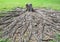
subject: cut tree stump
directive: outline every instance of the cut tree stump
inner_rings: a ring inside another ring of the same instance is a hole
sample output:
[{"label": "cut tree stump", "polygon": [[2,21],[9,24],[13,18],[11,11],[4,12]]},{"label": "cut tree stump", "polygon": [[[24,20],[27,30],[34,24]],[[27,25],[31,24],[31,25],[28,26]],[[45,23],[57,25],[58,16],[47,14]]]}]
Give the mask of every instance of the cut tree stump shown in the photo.
[{"label": "cut tree stump", "polygon": [[32,4],[26,4],[26,11],[34,12],[34,10],[32,6]]},{"label": "cut tree stump", "polygon": [[[36,12],[33,12],[34,11],[34,9],[32,8],[32,4],[26,4],[26,10],[25,9],[21,9],[22,10],[21,12],[19,11],[19,12],[15,11],[12,12],[10,10],[11,14],[8,15],[8,16],[5,16],[6,17],[0,18],[0,29],[3,29],[2,31],[4,32],[0,35],[1,38],[8,38],[11,39],[12,42],[49,42],[51,40],[55,39],[55,37],[54,37],[57,32],[60,33],[60,12],[57,12],[57,11],[56,12],[52,10],[43,10],[43,9],[37,9],[37,10],[35,10]],[[12,16],[12,13],[14,16]],[[28,10],[26,11],[26,10]],[[19,9],[18,9],[19,10]],[[54,12],[54,13],[53,13]],[[17,16],[16,16],[17,15]]]}]

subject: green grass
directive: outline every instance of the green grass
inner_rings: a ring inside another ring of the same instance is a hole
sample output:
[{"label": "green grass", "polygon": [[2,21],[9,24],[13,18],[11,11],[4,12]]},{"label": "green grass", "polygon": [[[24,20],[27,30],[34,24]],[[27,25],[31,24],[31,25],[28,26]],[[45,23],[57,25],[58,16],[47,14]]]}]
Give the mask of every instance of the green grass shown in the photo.
[{"label": "green grass", "polygon": [[48,42],[60,42],[60,34],[57,33],[55,36],[55,39],[51,41]]},{"label": "green grass", "polygon": [[7,38],[8,39],[4,39],[0,38],[0,42],[11,42],[11,40]]},{"label": "green grass", "polygon": [[8,14],[0,14],[0,16],[6,16]]},{"label": "green grass", "polygon": [[[60,0],[0,0],[0,11],[7,11],[13,8],[17,7],[21,7],[25,8],[25,5],[28,3],[32,3],[33,5],[33,7],[38,8],[43,8],[43,7],[52,9],[59,10],[60,10]],[[2,15],[4,14],[0,14],[0,16],[3,16],[7,14]]]},{"label": "green grass", "polygon": [[52,8],[53,9],[60,10],[60,0],[0,0],[0,10],[6,10],[7,9],[8,10],[14,7],[24,7],[25,9],[25,4],[28,3],[32,3],[34,5],[32,6],[37,8],[41,7]]}]

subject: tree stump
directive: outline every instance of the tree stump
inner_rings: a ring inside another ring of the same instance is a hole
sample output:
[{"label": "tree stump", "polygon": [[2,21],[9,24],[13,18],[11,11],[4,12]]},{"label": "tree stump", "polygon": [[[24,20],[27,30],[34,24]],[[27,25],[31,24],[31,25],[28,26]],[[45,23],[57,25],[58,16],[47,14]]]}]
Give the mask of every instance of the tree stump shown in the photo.
[{"label": "tree stump", "polygon": [[[33,11],[32,4],[31,6],[27,4],[27,10],[30,11],[32,12],[21,12],[23,11],[20,12],[22,13],[17,12],[17,13],[16,12],[12,12],[12,11],[10,12],[14,14],[14,15],[13,17],[11,13],[11,15],[6,17],[0,18],[0,29],[2,29],[2,34],[0,30],[0,38],[4,39],[8,38],[12,41],[10,42],[49,42],[51,40],[56,40],[57,41],[55,37],[55,34],[58,33],[60,34],[60,12],[48,10],[42,9],[34,10],[37,12],[33,12],[31,11]],[[18,13],[20,14],[18,15],[17,17],[16,14]],[[53,14],[51,13],[56,12]],[[19,9],[18,8],[18,10],[19,10]],[[26,10],[25,9],[25,11],[26,11]],[[44,11],[45,11],[45,12],[44,13]],[[7,13],[8,13],[8,12],[7,11]],[[5,12],[5,14],[6,14],[6,13]]]},{"label": "tree stump", "polygon": [[32,6],[32,4],[26,4],[26,11],[34,12],[34,10]]}]

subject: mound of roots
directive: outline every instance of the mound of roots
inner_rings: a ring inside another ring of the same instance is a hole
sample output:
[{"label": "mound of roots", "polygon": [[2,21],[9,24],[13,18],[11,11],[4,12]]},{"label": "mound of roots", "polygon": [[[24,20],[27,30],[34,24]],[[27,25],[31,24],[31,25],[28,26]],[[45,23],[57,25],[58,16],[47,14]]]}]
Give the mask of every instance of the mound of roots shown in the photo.
[{"label": "mound of roots", "polygon": [[51,10],[45,9],[35,9],[35,12],[24,11],[26,10],[24,9],[18,8],[20,9],[16,9],[12,11],[9,11],[2,14],[9,14],[0,18],[0,28],[2,31],[2,35],[1,33],[0,38],[7,38],[11,39],[12,42],[49,42],[47,41],[55,39],[54,35],[57,33],[60,33],[60,12],[58,11]]}]

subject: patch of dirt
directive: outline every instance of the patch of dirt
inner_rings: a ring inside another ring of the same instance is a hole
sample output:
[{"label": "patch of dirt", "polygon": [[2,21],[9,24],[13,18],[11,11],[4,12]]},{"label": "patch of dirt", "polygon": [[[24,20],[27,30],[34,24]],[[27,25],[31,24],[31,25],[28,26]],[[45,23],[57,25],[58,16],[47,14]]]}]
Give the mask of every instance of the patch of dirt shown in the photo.
[{"label": "patch of dirt", "polygon": [[6,16],[2,16],[4,17],[0,18],[0,30],[2,27],[2,33],[3,31],[2,35],[0,35],[1,38],[9,38],[13,41],[11,42],[49,42],[47,41],[55,39],[55,35],[56,33],[60,33],[60,11],[57,11],[45,9],[35,9],[35,12],[33,12],[25,11],[25,9],[17,8],[15,10],[6,12],[5,14],[9,14]]}]

